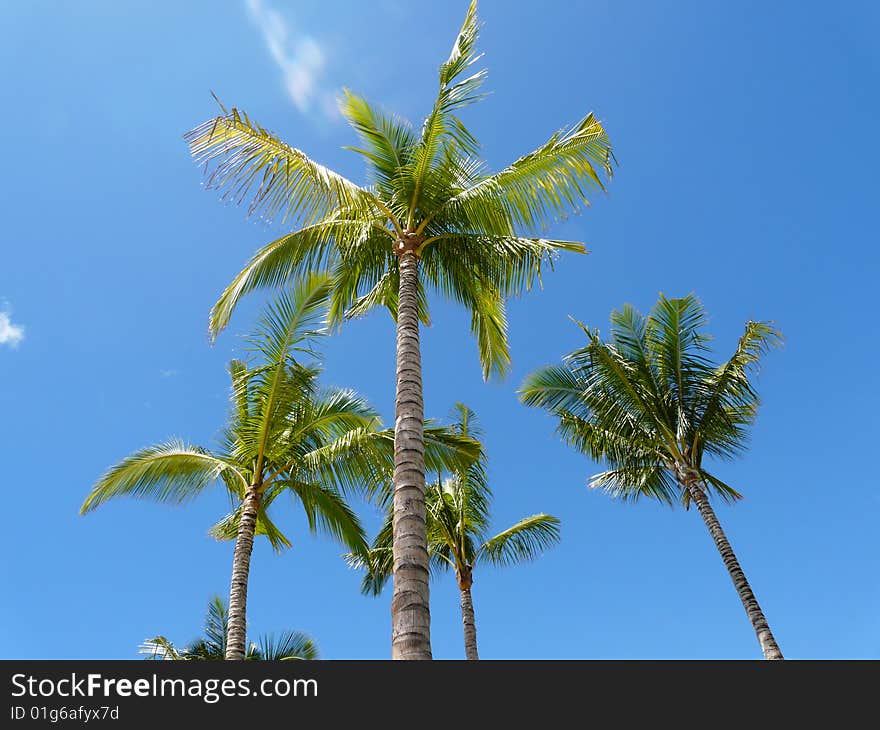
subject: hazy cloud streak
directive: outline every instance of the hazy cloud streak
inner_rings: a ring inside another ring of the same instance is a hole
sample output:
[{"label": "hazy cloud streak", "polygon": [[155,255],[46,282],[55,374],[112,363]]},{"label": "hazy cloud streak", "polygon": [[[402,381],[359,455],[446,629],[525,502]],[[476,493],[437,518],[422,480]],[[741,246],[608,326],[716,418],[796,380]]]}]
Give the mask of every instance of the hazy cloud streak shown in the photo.
[{"label": "hazy cloud streak", "polygon": [[326,66],[325,55],[318,41],[307,34],[295,32],[279,11],[263,0],[246,0],[246,6],[251,17],[260,30],[267,49],[282,73],[286,91],[299,111],[305,114],[316,109],[327,118],[332,119],[338,116],[334,93],[323,86],[322,81]]}]

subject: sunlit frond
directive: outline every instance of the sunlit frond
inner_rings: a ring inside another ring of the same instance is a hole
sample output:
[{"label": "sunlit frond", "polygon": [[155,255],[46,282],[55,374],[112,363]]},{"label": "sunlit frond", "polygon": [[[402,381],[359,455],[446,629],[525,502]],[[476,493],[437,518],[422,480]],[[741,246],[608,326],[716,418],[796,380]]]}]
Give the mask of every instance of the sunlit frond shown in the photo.
[{"label": "sunlit frond", "polygon": [[289,146],[268,130],[250,119],[245,112],[233,108],[230,112],[206,121],[184,136],[194,160],[205,167],[207,188],[222,190],[223,198],[238,204],[247,201],[249,214],[258,214],[269,220],[278,219],[282,222],[297,221],[307,224],[314,223],[339,208],[369,212],[375,209],[365,190],[332,170],[317,163],[300,150]]},{"label": "sunlit frond", "polygon": [[191,446],[176,440],[142,449],[110,468],[96,483],[81,507],[81,515],[92,511],[111,498],[125,495],[142,498],[149,498],[160,502],[181,503],[191,499],[216,480],[226,471],[247,484],[235,465],[197,446]]},{"label": "sunlit frond", "polygon": [[494,565],[511,565],[534,559],[548,548],[559,541],[559,528],[560,522],[557,518],[544,514],[537,514],[524,519],[488,540],[479,548],[476,556],[476,560],[484,560]]},{"label": "sunlit frond", "polygon": [[521,226],[528,230],[543,230],[569,213],[589,204],[588,192],[592,190],[605,191],[603,177],[610,178],[612,173],[610,140],[604,127],[591,113],[571,128],[555,133],[545,144],[519,159],[503,170],[480,181],[451,197],[434,216],[439,223],[447,219],[466,223],[469,230],[509,236],[514,226]]}]

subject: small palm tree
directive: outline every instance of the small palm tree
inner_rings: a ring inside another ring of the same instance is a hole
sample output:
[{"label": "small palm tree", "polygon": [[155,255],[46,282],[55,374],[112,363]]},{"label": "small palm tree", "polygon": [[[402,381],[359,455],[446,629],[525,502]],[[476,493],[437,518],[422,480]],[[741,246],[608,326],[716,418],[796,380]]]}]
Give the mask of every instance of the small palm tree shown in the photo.
[{"label": "small palm tree", "polygon": [[[475,566],[483,563],[498,566],[511,565],[534,559],[547,548],[559,541],[559,519],[545,514],[538,514],[525,518],[492,537],[487,537],[490,522],[489,511],[492,494],[487,481],[485,453],[481,451],[479,458],[445,479],[438,475],[437,481],[429,485],[427,492],[427,533],[431,567],[436,573],[454,569],[459,589],[466,658],[470,660],[478,660],[475,616],[472,597]],[[382,527],[373,542],[366,566],[361,556],[349,555],[350,562],[357,567],[370,566],[362,584],[362,592],[378,596],[393,571],[392,533],[393,529],[393,514],[390,510]],[[455,407],[457,419],[452,429],[464,436],[478,440],[483,435],[475,413],[459,402]]]},{"label": "small palm tree", "polygon": [[216,538],[235,540],[228,616],[227,659],[242,659],[246,657],[245,628],[248,577],[254,537],[263,534],[277,551],[291,544],[269,516],[269,508],[282,493],[293,494],[304,510],[311,529],[327,532],[356,553],[367,549],[362,525],[346,501],[343,493],[374,481],[377,468],[388,470],[388,449],[379,446],[378,415],[365,400],[350,390],[318,389],[318,367],[304,365],[293,358],[294,352],[311,352],[305,345],[318,333],[329,293],[329,276],[311,276],[267,309],[251,342],[258,359],[252,365],[235,359],[229,366],[232,382],[232,411],[220,449],[212,450],[175,440],[140,450],[109,469],[94,486],[81,508],[82,514],[93,510],[112,498],[128,495],[177,504],[192,499],[213,483],[220,482],[228,492],[235,509],[211,529]]},{"label": "small palm tree", "polygon": [[742,495],[706,469],[703,456],[730,458],[742,454],[760,402],[749,375],[758,366],[761,354],[781,341],[781,335],[769,323],[749,321],[730,359],[717,367],[709,359],[709,336],[702,332],[708,318],[701,304],[693,295],[673,300],[661,295],[651,314],[645,318],[629,305],[612,314],[610,341],[601,341],[598,331],[581,326],[589,339],[588,345],[568,355],[562,365],[543,368],[529,376],[520,389],[525,404],[544,408],[558,418],[558,431],[569,444],[594,459],[604,461],[610,468],[592,477],[589,484],[627,501],[647,497],[671,504],[680,499],[686,508],[694,501],[731,576],[767,660],[784,658],[711,504],[710,497],[731,502]]},{"label": "small palm tree", "polygon": [[[182,660],[224,660],[226,656],[227,642],[228,613],[226,605],[219,596],[210,600],[204,626],[204,636],[195,640],[180,650],[164,636],[158,636],[147,640],[139,647],[139,653],[144,654],[149,659]],[[304,633],[296,631],[285,631],[276,638],[274,635],[262,635],[257,642],[248,644],[244,659],[249,660],[309,660],[318,658],[318,648],[312,639]]]},{"label": "small palm tree", "polygon": [[241,297],[259,288],[281,286],[306,270],[327,269],[334,271],[331,320],[336,324],[382,305],[392,313],[397,327],[394,500],[397,529],[394,536],[394,596],[392,600],[392,657],[431,659],[426,529],[420,322],[428,322],[427,295],[429,288],[463,305],[470,313],[484,374],[505,372],[510,364],[504,299],[528,290],[561,251],[584,253],[583,244],[537,236],[556,220],[587,204],[589,190],[604,190],[603,178],[611,175],[611,148],[605,129],[592,113],[493,175],[478,157],[478,142],[459,119],[460,110],[481,99],[485,70],[474,72],[478,26],[475,0],[470,6],[448,59],[440,66],[438,95],[419,132],[405,121],[371,106],[365,99],[346,91],[339,105],[359,136],[371,183],[363,187],[316,162],[300,150],[290,146],[235,108],[205,122],[186,135],[193,157],[206,168],[209,184],[237,202],[249,199],[251,213],[296,224],[297,229],[260,249],[222,294],[211,313],[210,328],[215,335],[226,326]]}]

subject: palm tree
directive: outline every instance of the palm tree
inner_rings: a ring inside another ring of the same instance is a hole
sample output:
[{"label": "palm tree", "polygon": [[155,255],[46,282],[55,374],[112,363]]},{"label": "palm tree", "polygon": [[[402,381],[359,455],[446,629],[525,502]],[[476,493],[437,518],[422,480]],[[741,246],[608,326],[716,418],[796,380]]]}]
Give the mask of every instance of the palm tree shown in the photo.
[{"label": "palm tree", "polygon": [[[481,451],[480,456],[445,479],[438,475],[437,481],[429,485],[426,496],[427,510],[427,534],[431,568],[436,572],[454,569],[459,589],[466,658],[470,660],[478,660],[475,617],[472,596],[475,567],[479,564],[511,565],[534,559],[548,547],[559,541],[559,519],[542,513],[527,517],[492,537],[487,537],[490,522],[489,511],[492,493],[488,485],[485,454]],[[362,583],[362,593],[379,596],[393,569],[392,540],[393,513],[389,511],[382,527],[373,542],[367,563],[358,555],[349,555],[351,565],[370,568]],[[475,413],[459,402],[455,407],[457,420],[452,429],[469,438],[480,439],[482,432]]]},{"label": "palm tree", "polygon": [[226,289],[211,311],[210,328],[214,336],[225,327],[241,297],[258,288],[280,286],[304,271],[329,268],[334,276],[330,321],[337,325],[378,305],[386,306],[397,323],[394,501],[394,596],[392,600],[392,658],[431,659],[426,535],[422,381],[419,327],[428,321],[427,295],[429,288],[463,305],[471,313],[471,329],[477,340],[484,377],[506,371],[510,362],[504,301],[527,290],[561,251],[584,252],[583,244],[534,235],[587,202],[589,189],[605,190],[602,177],[611,175],[611,146],[602,124],[591,114],[493,175],[478,157],[478,142],[459,119],[459,111],[480,99],[485,70],[472,71],[478,60],[476,3],[472,1],[448,59],[439,68],[439,92],[418,133],[406,121],[378,109],[348,90],[340,101],[341,110],[361,139],[362,147],[352,148],[366,159],[370,184],[362,187],[313,160],[234,108],[204,123],[186,135],[193,157],[205,166],[208,186],[224,190],[224,197],[239,202],[249,200],[250,213],[293,223],[296,230],[261,248]]},{"label": "palm tree", "polygon": [[[209,603],[204,626],[204,636],[195,640],[180,650],[164,636],[159,636],[146,640],[139,649],[139,653],[144,654],[149,659],[182,660],[222,660],[226,658],[227,642],[228,611],[226,605],[220,597],[216,596]],[[249,660],[309,660],[318,658],[318,648],[310,637],[300,631],[285,631],[277,637],[271,634],[261,636],[257,642],[248,644],[244,659]]]},{"label": "palm tree", "polygon": [[687,509],[694,501],[726,566],[767,660],[784,658],[711,504],[710,497],[731,502],[743,496],[704,467],[704,455],[729,459],[744,452],[750,427],[756,419],[759,398],[749,377],[765,351],[781,342],[781,335],[769,323],[749,321],[731,357],[718,367],[709,360],[709,336],[703,332],[707,319],[703,305],[692,295],[679,299],[668,299],[662,295],[647,318],[628,305],[612,313],[610,341],[602,342],[598,331],[582,327],[590,342],[566,357],[562,365],[542,368],[528,377],[520,389],[525,404],[544,408],[558,418],[558,430],[565,441],[589,457],[606,462],[609,468],[591,478],[590,484],[626,501],[646,497],[670,504],[679,499]]},{"label": "palm tree", "polygon": [[235,539],[228,617],[227,659],[245,659],[245,619],[249,568],[255,535],[264,535],[277,551],[291,544],[269,516],[269,508],[281,493],[291,493],[302,507],[313,532],[320,528],[357,553],[367,548],[362,524],[345,500],[344,492],[372,481],[388,450],[377,445],[378,416],[365,400],[350,390],[318,388],[318,367],[303,365],[293,357],[294,352],[305,352],[326,311],[330,283],[328,275],[315,275],[301,281],[294,290],[266,309],[251,343],[258,360],[251,365],[236,359],[228,366],[232,381],[232,412],[220,448],[212,450],[175,440],[142,449],[110,468],[97,482],[81,507],[81,513],[92,511],[111,498],[126,495],[151,498],[162,502],[179,503],[192,499],[213,483],[221,482],[228,492],[235,509],[210,530],[219,539]]}]

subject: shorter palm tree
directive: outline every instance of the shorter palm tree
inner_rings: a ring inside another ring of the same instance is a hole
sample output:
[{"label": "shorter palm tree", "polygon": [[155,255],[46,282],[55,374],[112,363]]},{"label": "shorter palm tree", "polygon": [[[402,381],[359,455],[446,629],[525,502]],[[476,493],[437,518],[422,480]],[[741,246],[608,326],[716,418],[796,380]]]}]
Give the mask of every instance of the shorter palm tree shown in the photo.
[{"label": "shorter palm tree", "polygon": [[[204,626],[204,635],[180,649],[162,635],[147,640],[139,647],[139,653],[146,655],[146,659],[183,660],[224,660],[226,655],[228,616],[227,606],[219,596],[215,596],[209,603]],[[245,656],[245,660],[309,660],[318,658],[318,649],[314,641],[307,635],[298,631],[285,631],[277,637],[273,635],[262,635],[257,642],[248,644]]]},{"label": "shorter palm tree", "polygon": [[[83,514],[118,496],[148,497],[161,502],[180,503],[190,500],[212,484],[221,482],[231,498],[233,510],[210,530],[216,538],[235,541],[228,614],[227,659],[244,659],[248,575],[255,536],[264,535],[278,552],[291,544],[269,515],[269,508],[281,494],[291,494],[304,510],[311,532],[324,531],[354,552],[368,551],[365,534],[358,518],[346,501],[351,492],[370,493],[370,486],[381,483],[394,468],[394,432],[383,428],[376,412],[363,398],[350,390],[318,387],[319,367],[301,364],[295,354],[316,355],[308,344],[324,332],[331,278],[326,274],[313,274],[299,281],[295,287],[266,309],[250,342],[255,359],[250,364],[234,359],[229,367],[232,383],[232,411],[219,449],[211,450],[174,440],[140,450],[109,469],[94,486],[80,510]],[[433,425],[425,429],[425,462],[436,469],[467,463],[478,453],[479,444]]]},{"label": "shorter palm tree", "polygon": [[[428,543],[431,569],[435,573],[454,569],[459,589],[466,658],[470,660],[478,660],[475,614],[472,597],[475,566],[485,563],[497,566],[511,565],[534,559],[547,548],[559,541],[559,519],[546,514],[538,514],[525,518],[492,537],[487,537],[490,520],[489,511],[492,494],[488,484],[485,453],[481,448],[479,456],[464,467],[456,469],[446,479],[439,473],[436,481],[428,484],[426,495]],[[361,586],[364,594],[379,595],[393,572],[393,511],[389,509],[384,523],[372,544],[367,563],[358,555],[349,555],[350,564],[368,569]],[[464,404],[458,403],[454,410],[456,420],[451,431],[469,439],[479,440],[482,434],[476,415]]]},{"label": "shorter palm tree", "polygon": [[749,378],[763,353],[781,341],[781,335],[769,323],[749,321],[731,357],[718,367],[709,360],[709,336],[702,331],[707,320],[704,308],[694,295],[679,299],[668,299],[662,295],[647,318],[628,305],[612,313],[610,341],[601,341],[598,331],[581,326],[590,342],[566,357],[562,365],[546,367],[528,376],[520,391],[525,404],[545,408],[558,419],[558,430],[565,441],[588,456],[610,467],[591,478],[590,484],[626,501],[646,497],[672,504],[679,499],[686,508],[694,501],[719,551],[758,638],[766,659],[784,658],[709,500],[733,501],[742,498],[738,492],[705,468],[704,455],[730,459],[745,450],[749,428],[755,421],[759,399]]}]

